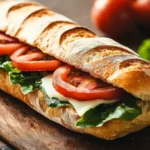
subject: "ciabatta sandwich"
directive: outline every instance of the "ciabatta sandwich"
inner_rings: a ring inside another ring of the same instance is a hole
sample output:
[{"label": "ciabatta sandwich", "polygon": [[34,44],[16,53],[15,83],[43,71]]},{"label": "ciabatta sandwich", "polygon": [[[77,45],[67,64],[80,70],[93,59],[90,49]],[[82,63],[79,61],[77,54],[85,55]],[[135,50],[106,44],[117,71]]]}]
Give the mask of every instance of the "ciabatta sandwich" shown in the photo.
[{"label": "ciabatta sandwich", "polygon": [[21,0],[11,0],[7,1],[3,0],[0,3],[0,85],[0,89],[21,100],[35,110],[51,120],[56,122],[71,130],[92,135],[101,138],[109,140],[118,138],[139,130],[149,125],[150,121],[150,63],[142,59],[132,50],[108,38],[99,37],[87,28],[79,26],[73,21],[62,15],[58,14],[39,4],[34,2]]}]

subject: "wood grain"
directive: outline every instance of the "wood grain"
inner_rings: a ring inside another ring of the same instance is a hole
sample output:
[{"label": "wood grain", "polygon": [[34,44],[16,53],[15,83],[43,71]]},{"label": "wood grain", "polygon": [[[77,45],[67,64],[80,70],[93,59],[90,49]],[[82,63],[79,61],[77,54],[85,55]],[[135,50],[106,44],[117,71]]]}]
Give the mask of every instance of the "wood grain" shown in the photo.
[{"label": "wood grain", "polygon": [[[23,150],[144,150],[149,150],[150,144],[150,128],[147,128],[139,132],[114,141],[107,141],[103,140],[87,135],[76,133],[65,128],[55,123],[54,123],[40,115],[21,102],[10,96],[0,91],[0,112],[1,110],[0,117],[0,136],[12,145],[18,149]],[[0,148],[4,148],[1,150],[13,150],[9,147],[2,144]]]}]

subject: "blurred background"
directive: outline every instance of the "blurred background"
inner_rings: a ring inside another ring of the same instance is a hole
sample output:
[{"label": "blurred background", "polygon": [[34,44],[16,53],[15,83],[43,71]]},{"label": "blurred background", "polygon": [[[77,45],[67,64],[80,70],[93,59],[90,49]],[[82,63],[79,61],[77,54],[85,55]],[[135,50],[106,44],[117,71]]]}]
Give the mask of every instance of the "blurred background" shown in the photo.
[{"label": "blurred background", "polygon": [[90,19],[90,12],[92,7],[93,1],[94,0],[35,0],[38,2],[42,3],[42,4],[47,6],[51,9],[68,17],[75,21],[79,24],[87,27],[91,29],[96,32],[96,30],[93,26]]}]

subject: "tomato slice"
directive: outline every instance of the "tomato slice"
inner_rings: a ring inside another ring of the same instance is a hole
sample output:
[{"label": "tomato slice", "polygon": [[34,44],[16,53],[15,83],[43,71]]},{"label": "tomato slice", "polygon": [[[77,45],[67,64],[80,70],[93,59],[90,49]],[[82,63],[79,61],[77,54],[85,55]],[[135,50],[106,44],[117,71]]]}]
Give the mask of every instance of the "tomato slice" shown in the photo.
[{"label": "tomato slice", "polygon": [[0,56],[5,55],[10,55],[14,52],[21,47],[22,47],[22,44],[18,43],[12,43],[8,44],[0,44]]},{"label": "tomato slice", "polygon": [[114,100],[122,98],[123,95],[124,97],[125,91],[117,87],[115,87],[106,83],[102,81],[96,81],[98,80],[94,78],[89,75],[78,75],[77,78],[75,74],[75,76],[70,75],[71,73],[71,67],[67,66],[63,66],[59,67],[54,73],[53,76],[53,85],[56,90],[56,91],[65,96],[68,97],[81,101],[94,100],[98,99],[109,100]]},{"label": "tomato slice", "polygon": [[24,46],[26,47],[23,47],[14,52],[11,56],[12,57],[10,57],[13,63],[13,66],[17,68],[22,71],[51,71],[57,69],[61,64],[61,62],[60,61],[55,59],[49,60],[44,60],[47,56],[47,55],[40,51],[36,49],[34,49],[28,46]]},{"label": "tomato slice", "polygon": [[8,36],[1,33],[0,34],[0,56],[5,55],[10,55],[15,51],[21,47],[22,47],[22,44],[20,43],[14,43],[17,42],[16,40]]}]

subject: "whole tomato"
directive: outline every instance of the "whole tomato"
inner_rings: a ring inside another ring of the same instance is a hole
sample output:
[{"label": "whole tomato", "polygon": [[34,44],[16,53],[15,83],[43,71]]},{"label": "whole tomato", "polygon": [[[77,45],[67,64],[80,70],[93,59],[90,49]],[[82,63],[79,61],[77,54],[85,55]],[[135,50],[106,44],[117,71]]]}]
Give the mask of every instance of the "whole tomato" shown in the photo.
[{"label": "whole tomato", "polygon": [[107,35],[114,38],[114,37],[118,37],[122,35],[130,30],[132,30],[136,27],[135,25],[136,23],[149,26],[150,28],[150,0],[95,0],[94,4],[92,8],[91,14],[93,23],[96,27]]},{"label": "whole tomato", "polygon": [[134,0],[132,4],[132,9],[133,15],[138,24],[144,24],[142,25],[150,26],[150,0]]},{"label": "whole tomato", "polygon": [[91,15],[93,24],[100,30],[108,35],[108,36],[113,37],[117,37],[122,34],[126,32],[131,26],[132,22],[131,17],[129,12],[131,1],[132,0],[96,0],[92,8]]}]

